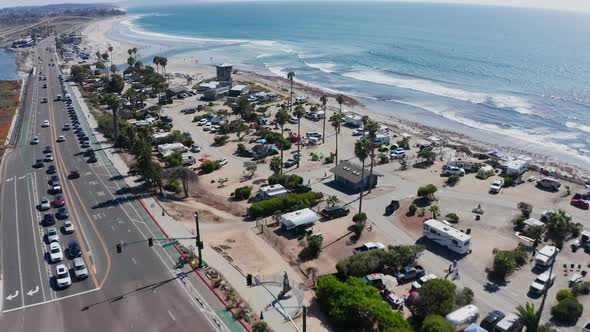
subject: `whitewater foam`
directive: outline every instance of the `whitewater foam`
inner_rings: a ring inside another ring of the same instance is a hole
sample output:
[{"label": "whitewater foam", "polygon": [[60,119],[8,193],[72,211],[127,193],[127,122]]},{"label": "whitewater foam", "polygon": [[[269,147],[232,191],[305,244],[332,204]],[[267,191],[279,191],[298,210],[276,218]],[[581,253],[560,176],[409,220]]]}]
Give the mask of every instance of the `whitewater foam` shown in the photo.
[{"label": "whitewater foam", "polygon": [[334,73],[337,66],[336,64],[332,63],[312,63],[304,62],[305,65],[312,68],[317,69],[325,73]]},{"label": "whitewater foam", "polygon": [[582,125],[574,122],[566,122],[566,127],[580,130],[581,131],[588,133],[590,133],[590,126],[586,125]]}]

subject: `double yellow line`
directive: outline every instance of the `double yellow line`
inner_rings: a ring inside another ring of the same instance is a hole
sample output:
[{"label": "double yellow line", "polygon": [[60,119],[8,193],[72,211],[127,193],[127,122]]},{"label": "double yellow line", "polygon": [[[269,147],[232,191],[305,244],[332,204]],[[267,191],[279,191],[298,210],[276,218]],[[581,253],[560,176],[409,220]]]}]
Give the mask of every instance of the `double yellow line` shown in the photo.
[{"label": "double yellow line", "polygon": [[[90,260],[91,270],[91,276],[95,286],[101,288],[108,278],[111,268],[111,262],[108,250],[104,240],[98,231],[82,199],[73,182],[70,182],[73,192],[76,197],[80,207],[86,216],[98,239],[105,254],[106,262],[106,270],[103,278],[98,282],[96,275],[97,270],[96,263],[92,260]],[[47,85],[49,117],[52,124],[51,126],[52,146],[54,147],[55,161],[57,166],[58,164],[57,170],[63,182],[67,181],[68,177],[67,168],[63,160],[60,150],[59,144],[56,143],[57,137],[55,116],[54,114],[52,93],[51,86],[51,70],[45,65],[45,70],[47,71],[48,83]],[[74,211],[74,203],[66,189],[66,185],[62,185],[62,189],[64,197],[72,211]],[[85,243],[82,239],[79,232],[75,232],[77,238],[84,253],[89,251]],[[74,218],[70,219],[76,224],[78,229],[81,231],[80,222]]]}]

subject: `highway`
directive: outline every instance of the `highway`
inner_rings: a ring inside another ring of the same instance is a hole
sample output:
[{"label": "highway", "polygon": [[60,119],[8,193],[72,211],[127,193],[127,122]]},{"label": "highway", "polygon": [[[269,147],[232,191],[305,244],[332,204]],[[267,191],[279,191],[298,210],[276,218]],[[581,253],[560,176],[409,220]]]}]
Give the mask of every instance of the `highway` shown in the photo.
[{"label": "highway", "polygon": [[[147,238],[166,238],[142,206],[131,193],[96,141],[75,100],[73,104],[80,119],[81,125],[97,153],[97,163],[88,163],[73,130],[63,130],[65,124],[70,122],[64,101],[54,101],[61,90],[58,65],[50,66],[57,61],[51,41],[45,40],[36,47],[36,68],[28,84],[24,110],[18,142],[13,150],[7,152],[3,163],[0,205],[1,296],[0,330],[5,331],[150,331],[160,331],[171,328],[188,328],[200,331],[235,331],[235,321],[228,320],[223,305],[199,278],[187,268],[183,271],[174,268],[179,255],[173,247],[164,249],[158,240],[153,247],[148,247]],[[42,213],[38,208],[42,197],[48,197],[52,203],[55,197],[48,189],[51,175],[57,175],[63,190],[63,198],[75,231],[72,235],[61,232],[62,220],[58,220],[53,227],[59,228],[59,243],[65,249],[71,241],[78,241],[90,275],[85,281],[74,279],[72,260],[66,255],[61,263],[49,263],[45,234],[48,229],[41,224],[44,213],[57,213],[56,207]],[[64,263],[69,268],[73,283],[67,289],[59,289],[55,282],[56,265]],[[45,146],[52,146],[54,162],[47,162],[43,168],[33,168],[36,159],[43,158]],[[115,245],[122,242],[136,244],[124,246],[121,254],[116,253]],[[79,170],[80,178],[68,179],[70,170]],[[46,174],[49,165],[55,165],[57,174]],[[57,143],[59,135],[65,135],[65,142]],[[36,135],[40,144],[30,144]],[[49,120],[49,127],[41,127],[45,120]],[[40,102],[47,97],[47,103]]]}]

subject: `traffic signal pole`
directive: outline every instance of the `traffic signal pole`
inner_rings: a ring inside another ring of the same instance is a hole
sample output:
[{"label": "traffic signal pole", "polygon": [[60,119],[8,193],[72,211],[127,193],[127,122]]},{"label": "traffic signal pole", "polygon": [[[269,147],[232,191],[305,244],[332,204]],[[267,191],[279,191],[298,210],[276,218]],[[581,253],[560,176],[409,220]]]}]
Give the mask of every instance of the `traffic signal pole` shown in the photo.
[{"label": "traffic signal pole", "polygon": [[196,246],[198,251],[199,261],[198,268],[202,268],[203,266],[202,252],[201,252],[203,245],[200,239],[200,233],[199,224],[198,211],[195,211],[194,216],[195,216],[196,232]]}]

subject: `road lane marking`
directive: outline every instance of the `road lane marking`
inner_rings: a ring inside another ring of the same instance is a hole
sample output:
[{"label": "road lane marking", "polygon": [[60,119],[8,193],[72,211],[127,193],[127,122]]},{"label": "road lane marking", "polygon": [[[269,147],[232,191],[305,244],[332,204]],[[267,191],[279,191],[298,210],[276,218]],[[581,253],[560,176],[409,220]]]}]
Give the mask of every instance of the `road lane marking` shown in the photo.
[{"label": "road lane marking", "polygon": [[26,176],[27,175],[23,175],[23,176],[17,178],[20,180],[24,179]]},{"label": "road lane marking", "polygon": [[168,313],[173,320],[176,321],[176,319],[173,314],[172,314],[170,310],[168,310]]},{"label": "road lane marking", "polygon": [[[41,253],[41,257],[43,261],[43,265],[42,266],[37,259],[37,267],[39,272],[39,276],[42,289],[43,299],[45,301],[47,300],[44,287],[45,280],[42,275],[41,268],[45,264],[44,260],[43,251],[40,251],[37,242],[39,235],[42,243],[43,238],[43,234],[40,226],[38,222],[39,219],[35,219],[33,215],[33,211],[37,211],[34,206],[33,199],[28,202],[30,202],[30,210],[29,210],[31,217],[31,221],[33,228],[33,235],[34,239],[35,251],[37,254]],[[32,187],[36,184],[33,177],[36,173],[28,173],[29,181],[29,186]],[[37,234],[35,234],[35,229],[37,229]]]},{"label": "road lane marking", "polygon": [[69,295],[54,299],[46,301],[34,303],[35,304],[25,305],[20,307],[2,311],[2,313],[7,313],[19,310],[21,310],[46,304],[61,301],[72,297],[85,295],[86,294],[100,290],[100,288],[95,288],[90,290],[89,290]]},{"label": "road lane marking", "polygon": [[10,182],[10,181],[14,180],[14,177],[10,177],[12,178],[6,179],[6,182]]},{"label": "road lane marking", "polygon": [[[16,290],[14,294],[10,294],[10,295],[6,297],[6,300],[11,301],[15,298],[18,297],[19,293],[19,290]],[[23,300],[23,306],[24,304],[24,298]]]},{"label": "road lane marking", "polygon": [[28,296],[32,296],[38,292],[39,291],[39,287],[37,284],[36,287],[33,289],[32,289],[28,292],[27,293]]},{"label": "road lane marking", "polygon": [[132,262],[137,265],[137,264],[136,260],[132,257],[131,258]]},{"label": "road lane marking", "polygon": [[[19,220],[18,215],[18,200],[16,199],[17,195],[17,184],[15,180],[14,192],[15,202],[14,200],[15,208],[15,215],[16,233],[17,250],[18,266],[19,270],[20,288],[21,292],[23,289],[23,282],[22,275],[23,277],[21,264],[20,243]],[[24,297],[21,297],[22,303],[23,306],[24,304]],[[15,296],[18,296],[18,289],[17,292]]]}]

